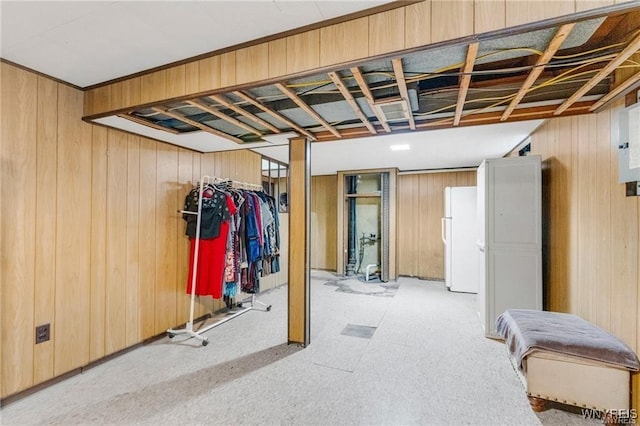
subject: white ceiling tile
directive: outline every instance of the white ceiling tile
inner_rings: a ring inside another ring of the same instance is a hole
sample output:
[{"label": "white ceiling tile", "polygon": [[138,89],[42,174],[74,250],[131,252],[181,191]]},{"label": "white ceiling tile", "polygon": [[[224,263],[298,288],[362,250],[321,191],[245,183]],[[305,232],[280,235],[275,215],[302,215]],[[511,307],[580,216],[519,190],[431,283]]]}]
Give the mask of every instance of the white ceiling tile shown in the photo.
[{"label": "white ceiling tile", "polygon": [[92,14],[100,14],[104,10],[109,8],[114,2],[92,1],[81,2],[77,1],[66,1],[62,2],[50,1],[0,1],[0,7],[2,11],[2,45],[12,46],[32,37],[44,34],[54,28],[59,27],[75,20],[80,19]]}]

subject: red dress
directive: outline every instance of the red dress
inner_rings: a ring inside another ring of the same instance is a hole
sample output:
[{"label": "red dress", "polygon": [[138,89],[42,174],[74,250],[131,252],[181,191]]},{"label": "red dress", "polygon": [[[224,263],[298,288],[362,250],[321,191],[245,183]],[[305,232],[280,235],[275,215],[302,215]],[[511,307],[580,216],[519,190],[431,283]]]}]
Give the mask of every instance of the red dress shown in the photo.
[{"label": "red dress", "polygon": [[[199,248],[196,278],[195,294],[202,296],[211,296],[216,299],[222,298],[223,294],[223,288],[228,236],[230,226],[229,215],[225,215],[226,219],[220,224],[220,234],[214,239],[199,239]],[[196,239],[191,237],[190,243],[189,272],[186,290],[187,294],[191,294]],[[230,215],[235,214],[236,208],[231,196],[226,195],[226,206]]]}]

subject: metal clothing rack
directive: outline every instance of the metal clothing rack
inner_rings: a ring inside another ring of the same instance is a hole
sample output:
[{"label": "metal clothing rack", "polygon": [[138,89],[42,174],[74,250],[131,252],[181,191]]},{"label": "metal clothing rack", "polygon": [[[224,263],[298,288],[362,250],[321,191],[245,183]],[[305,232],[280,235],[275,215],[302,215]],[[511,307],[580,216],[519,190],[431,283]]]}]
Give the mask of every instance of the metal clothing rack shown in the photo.
[{"label": "metal clothing rack", "polygon": [[231,183],[234,187],[244,189],[257,189],[262,190],[262,186],[250,183],[235,181],[224,178],[220,178],[204,175],[197,184],[199,188],[198,205],[197,212],[193,212],[181,210],[178,213],[197,215],[196,228],[195,244],[192,268],[190,307],[189,321],[186,324],[184,329],[168,329],[167,334],[170,339],[178,335],[186,335],[197,339],[201,341],[203,346],[208,345],[208,338],[202,334],[236,317],[256,308],[256,306],[262,306],[261,311],[270,311],[271,305],[266,304],[258,300],[254,294],[249,298],[237,303],[237,307],[244,307],[244,304],[250,302],[250,306],[232,314],[227,316],[216,322],[194,330],[195,293],[199,255],[202,201],[205,185],[220,183]]}]

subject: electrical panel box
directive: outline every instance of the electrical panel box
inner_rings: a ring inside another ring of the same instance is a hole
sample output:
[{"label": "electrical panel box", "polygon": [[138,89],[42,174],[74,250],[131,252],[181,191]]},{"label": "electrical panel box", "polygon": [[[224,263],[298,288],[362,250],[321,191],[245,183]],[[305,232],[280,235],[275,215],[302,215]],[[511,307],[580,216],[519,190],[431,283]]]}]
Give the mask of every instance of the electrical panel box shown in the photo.
[{"label": "electrical panel box", "polygon": [[635,182],[640,181],[640,102],[629,107],[621,109],[618,113],[618,126],[612,125],[612,132],[618,131],[618,139],[614,133],[612,140],[617,145],[618,157],[619,183]]}]

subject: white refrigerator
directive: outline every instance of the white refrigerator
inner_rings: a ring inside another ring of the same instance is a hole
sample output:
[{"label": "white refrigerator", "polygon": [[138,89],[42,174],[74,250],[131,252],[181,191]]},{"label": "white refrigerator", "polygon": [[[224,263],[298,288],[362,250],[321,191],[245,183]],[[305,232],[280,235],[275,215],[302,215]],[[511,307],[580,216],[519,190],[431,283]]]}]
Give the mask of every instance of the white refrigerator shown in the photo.
[{"label": "white refrigerator", "polygon": [[477,293],[478,285],[478,251],[476,246],[477,238],[477,203],[476,186],[470,187],[446,187],[444,196],[445,200],[445,215],[442,219],[442,239],[445,246],[444,258],[445,262],[445,284],[451,291],[458,292]]},{"label": "white refrigerator", "polygon": [[479,317],[486,336],[495,337],[495,319],[507,309],[543,309],[542,290],[542,271],[541,160],[540,156],[526,156],[484,160],[478,169],[477,174],[478,237],[477,248],[479,256],[478,268],[479,283],[477,296]]}]

